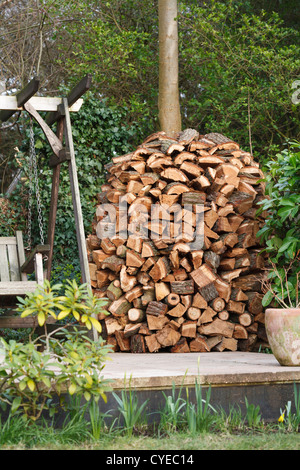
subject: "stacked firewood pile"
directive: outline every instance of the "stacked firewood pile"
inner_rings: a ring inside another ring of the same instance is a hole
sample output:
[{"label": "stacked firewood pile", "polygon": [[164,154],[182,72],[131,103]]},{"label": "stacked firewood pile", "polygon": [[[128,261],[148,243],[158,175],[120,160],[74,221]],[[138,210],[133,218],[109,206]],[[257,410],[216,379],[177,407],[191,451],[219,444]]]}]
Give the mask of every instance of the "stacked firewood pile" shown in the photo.
[{"label": "stacked firewood pile", "polygon": [[[194,129],[186,129],[173,140],[161,132],[151,135],[132,153],[112,158],[112,162],[107,167],[108,177],[98,196],[99,204],[93,224],[93,233],[86,238],[94,296],[107,298],[108,316],[100,316],[107,341],[116,350],[136,353],[153,352],[197,352],[234,350],[251,351],[267,344],[262,303],[261,279],[265,262],[256,234],[264,222],[263,216],[257,217],[258,203],[264,197],[263,174],[250,154],[240,149],[239,145],[220,134],[212,133],[202,136]],[[127,205],[124,233],[124,217],[122,205],[125,201]]]}]

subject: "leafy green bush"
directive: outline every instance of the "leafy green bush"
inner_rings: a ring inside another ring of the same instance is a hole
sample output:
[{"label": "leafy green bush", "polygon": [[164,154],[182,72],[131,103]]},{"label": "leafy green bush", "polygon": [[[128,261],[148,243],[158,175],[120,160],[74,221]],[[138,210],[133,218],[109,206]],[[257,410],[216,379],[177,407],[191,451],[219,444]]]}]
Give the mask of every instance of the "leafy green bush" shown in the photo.
[{"label": "leafy green bush", "polygon": [[266,192],[267,198],[260,202],[261,210],[267,212],[264,226],[257,234],[266,243],[266,251],[269,255],[270,262],[273,266],[268,275],[271,289],[266,292],[263,302],[266,307],[275,297],[277,301],[281,300],[294,306],[298,304],[298,287],[300,268],[299,258],[300,246],[300,142],[291,142],[287,148],[277,155],[275,159],[266,164]]},{"label": "leafy green bush", "polygon": [[[76,328],[73,323],[71,331],[66,329],[67,325],[58,327],[53,331],[49,333],[46,327],[46,323],[49,316],[59,319],[69,316],[89,329],[93,326],[101,333],[101,326],[96,317],[99,312],[103,310],[104,300],[94,298],[92,294],[85,285],[78,286],[74,280],[65,288],[65,296],[55,295],[61,286],[53,286],[47,281],[24,299],[19,299],[20,303],[18,309],[22,318],[33,314],[37,319],[40,326],[45,326],[45,336],[40,336],[34,340],[24,344],[13,340],[6,341],[2,338],[0,344],[1,357],[0,364],[0,403],[5,403],[11,406],[12,414],[21,409],[25,417],[34,421],[39,418],[44,410],[55,411],[52,401],[54,392],[59,395],[66,391],[70,396],[77,394],[84,397],[87,402],[93,399],[98,400],[100,396],[106,401],[105,393],[108,388],[108,382],[100,375],[110,348],[105,345],[101,337],[96,340],[92,340],[85,335],[85,330]],[[40,346],[44,344],[44,348],[42,352]],[[58,333],[63,333],[61,338]]]},{"label": "leafy green bush", "polygon": [[[278,151],[286,139],[299,138],[300,132],[299,107],[292,103],[292,83],[299,78],[299,60],[295,58],[295,52],[300,42],[299,31],[287,26],[275,11],[267,13],[255,2],[210,0],[209,2],[185,2],[181,3],[180,26],[180,89],[183,96],[182,103],[190,127],[197,127],[203,132],[220,132],[238,142],[243,147],[249,150],[251,146],[249,135],[250,126],[253,154],[261,161],[266,160]],[[272,3],[270,10],[275,9]]]}]

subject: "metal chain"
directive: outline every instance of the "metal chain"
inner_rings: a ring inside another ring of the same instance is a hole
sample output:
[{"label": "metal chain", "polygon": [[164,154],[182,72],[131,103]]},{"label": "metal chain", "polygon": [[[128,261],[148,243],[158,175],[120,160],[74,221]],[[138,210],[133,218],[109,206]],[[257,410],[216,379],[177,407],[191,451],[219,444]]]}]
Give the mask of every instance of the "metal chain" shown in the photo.
[{"label": "metal chain", "polygon": [[[34,135],[33,128],[32,119],[30,119],[30,154],[29,173],[30,183],[29,196],[31,199],[29,202],[30,209],[29,210],[31,217],[32,197],[32,188],[33,186],[32,181],[34,175],[35,184],[36,196],[38,215],[38,219],[40,234],[40,240],[42,245],[44,245],[43,219],[41,205],[41,200],[40,195],[38,175],[37,166],[37,159],[35,149]],[[31,219],[28,225],[29,232],[31,237]],[[33,169],[33,174],[31,173]]]},{"label": "metal chain", "polygon": [[28,207],[28,217],[27,238],[27,245],[26,250],[31,250],[31,229],[32,225],[31,221],[32,217],[32,204],[33,200],[32,196],[33,192],[33,177],[32,164],[32,160],[30,156],[29,161],[29,165],[28,169],[29,177],[29,186]]}]

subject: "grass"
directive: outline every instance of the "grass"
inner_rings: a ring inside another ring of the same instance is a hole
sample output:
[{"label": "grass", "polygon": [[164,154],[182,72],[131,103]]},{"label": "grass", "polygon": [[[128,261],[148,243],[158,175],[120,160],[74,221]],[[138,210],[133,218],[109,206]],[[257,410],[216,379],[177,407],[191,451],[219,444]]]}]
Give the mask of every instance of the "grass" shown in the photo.
[{"label": "grass", "polygon": [[170,451],[174,450],[178,451],[197,450],[300,450],[300,434],[293,432],[290,433],[269,431],[253,432],[246,432],[237,434],[223,433],[197,433],[192,435],[188,432],[175,432],[163,437],[158,437],[142,435],[136,435],[104,434],[98,439],[87,438],[86,434],[83,429],[80,433],[56,431],[50,429],[40,429],[39,433],[35,428],[30,437],[29,433],[25,439],[20,436],[19,440],[14,443],[9,441],[1,446],[1,450],[16,450],[21,449],[44,450],[106,450],[121,451],[125,450],[138,451],[143,450],[152,451],[165,450]]},{"label": "grass", "polygon": [[192,402],[188,387],[184,389],[184,383],[177,391],[174,384],[170,391],[164,394],[165,406],[157,412],[159,419],[151,423],[147,421],[147,401],[140,403],[135,391],[128,387],[123,389],[120,395],[113,394],[115,401],[114,413],[118,411],[119,417],[113,419],[109,412],[105,414],[101,413],[97,404],[93,401],[82,404],[76,394],[69,403],[63,423],[58,426],[54,420],[42,418],[35,422],[26,421],[21,413],[7,416],[6,420],[0,418],[0,450],[30,449],[35,450],[106,450],[120,451],[127,450],[136,451],[145,450],[150,451],[229,450],[300,450],[300,389],[294,384],[294,411],[292,412],[292,401],[288,402],[284,410],[277,412],[283,418],[274,423],[265,423],[262,417],[260,407],[250,404],[245,396],[246,411],[244,415],[239,407],[231,407],[228,411],[210,406],[211,391],[209,387],[205,392],[196,379],[195,386],[195,398]]},{"label": "grass", "polygon": [[[265,423],[260,415],[259,408],[247,403],[247,409],[244,417],[239,408],[231,408],[227,413],[222,409],[212,409],[200,394],[201,398],[201,404],[195,405],[194,412],[199,408],[201,421],[199,426],[191,426],[183,408],[178,410],[181,417],[174,426],[173,415],[169,415],[170,423],[166,419],[170,404],[166,395],[166,407],[161,413],[161,421],[155,424],[148,425],[143,422],[134,424],[130,417],[131,428],[129,433],[126,425],[120,426],[116,419],[108,428],[106,421],[107,415],[100,414],[97,406],[85,407],[68,414],[64,422],[60,427],[56,427],[53,422],[43,419],[35,423],[25,422],[21,414],[10,417],[4,422],[0,424],[0,450],[19,450],[23,449],[40,450],[90,450],[125,451],[157,451],[246,450],[300,450],[300,434],[297,428],[290,426],[290,420],[286,419],[283,423]],[[133,414],[140,417],[139,410],[144,410],[143,404],[136,404],[132,410]],[[117,400],[121,417],[123,408]],[[126,404],[132,395],[128,397],[123,397]],[[192,405],[187,399],[186,404]]]}]

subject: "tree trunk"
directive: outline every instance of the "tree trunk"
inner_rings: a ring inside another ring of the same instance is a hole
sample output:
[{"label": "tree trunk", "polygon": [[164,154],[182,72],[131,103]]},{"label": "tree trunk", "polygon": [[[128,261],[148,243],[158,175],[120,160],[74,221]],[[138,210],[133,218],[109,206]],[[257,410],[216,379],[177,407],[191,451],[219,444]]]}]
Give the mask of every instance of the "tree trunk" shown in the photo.
[{"label": "tree trunk", "polygon": [[177,14],[177,0],[159,0],[158,4],[159,20],[159,97],[158,101],[159,115],[161,130],[165,132],[170,137],[174,136],[181,131],[181,120],[179,100],[178,71],[178,37]]}]

